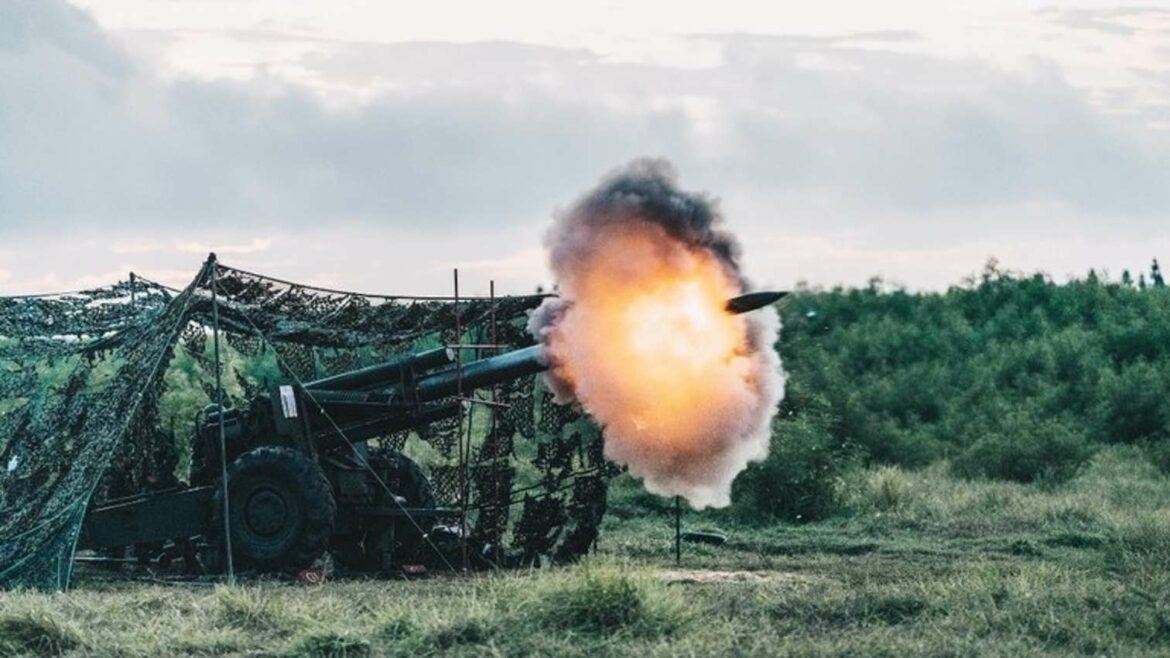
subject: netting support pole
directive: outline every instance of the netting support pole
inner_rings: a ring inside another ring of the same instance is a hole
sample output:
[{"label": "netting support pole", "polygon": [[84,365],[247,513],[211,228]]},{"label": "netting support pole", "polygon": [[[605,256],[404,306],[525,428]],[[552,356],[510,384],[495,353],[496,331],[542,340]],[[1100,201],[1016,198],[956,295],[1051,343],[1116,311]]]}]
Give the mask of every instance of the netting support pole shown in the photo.
[{"label": "netting support pole", "polygon": [[459,421],[456,429],[459,447],[460,497],[460,536],[462,567],[464,573],[469,572],[469,558],[467,540],[467,506],[468,458],[466,451],[470,446],[465,449],[462,427],[464,419],[463,406],[464,393],[462,375],[462,329],[459,299],[459,277],[458,268],[453,268],[454,309],[455,329],[457,388],[457,394],[461,401],[459,407]]},{"label": "netting support pole", "polygon": [[218,409],[218,433],[221,488],[225,563],[228,583],[235,584],[234,568],[232,552],[230,524],[230,507],[227,477],[224,398],[222,382],[222,370],[217,288],[217,257],[212,252],[209,257],[210,281],[213,317],[213,337],[215,369],[216,402]]},{"label": "netting support pole", "polygon": [[[500,559],[500,546],[507,525],[501,521],[506,508],[502,504],[500,496],[500,439],[498,435],[497,416],[499,411],[496,406],[489,407],[490,421],[489,431],[493,444],[493,460],[492,467],[494,490],[493,502],[496,506],[495,528],[492,528],[494,541],[493,552],[493,559],[498,566]],[[498,345],[495,287],[493,278],[489,283],[491,340],[491,345]],[[493,403],[498,402],[497,387],[494,383],[490,390],[491,399]],[[500,353],[497,347],[490,350],[492,357]],[[499,530],[500,535],[496,536],[495,530]],[[483,511],[479,512],[482,520]]]}]

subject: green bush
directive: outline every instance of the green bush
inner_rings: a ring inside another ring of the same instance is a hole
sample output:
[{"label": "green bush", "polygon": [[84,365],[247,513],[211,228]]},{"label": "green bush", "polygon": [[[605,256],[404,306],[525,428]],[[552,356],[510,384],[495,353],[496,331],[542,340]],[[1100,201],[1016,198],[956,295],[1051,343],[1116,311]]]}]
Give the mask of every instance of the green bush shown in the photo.
[{"label": "green bush", "polygon": [[799,415],[790,420],[775,422],[768,456],[764,462],[750,465],[734,482],[733,499],[744,517],[754,518],[760,515],[792,522],[808,522],[826,518],[841,510],[843,502],[843,474],[856,463],[849,450],[842,448],[829,430],[827,421],[822,414],[813,412]]},{"label": "green bush", "polygon": [[1065,421],[1052,418],[1038,418],[1024,411],[1008,415],[999,427],[992,428],[956,458],[952,463],[952,469],[956,474],[967,477],[980,477],[1025,482],[1063,482],[1075,476],[1090,460],[1096,449],[1088,440],[1082,430]]},{"label": "green bush", "polygon": [[856,500],[858,507],[868,508],[881,512],[889,512],[901,509],[908,505],[913,495],[913,486],[907,474],[898,467],[884,466],[867,474]]},{"label": "green bush", "polygon": [[1170,395],[1170,383],[1164,373],[1166,368],[1139,361],[1117,372],[1106,372],[1102,379],[1100,395],[1102,399],[1101,424],[1101,438],[1106,441],[1130,443],[1163,438],[1170,435],[1170,404],[1166,403]]}]

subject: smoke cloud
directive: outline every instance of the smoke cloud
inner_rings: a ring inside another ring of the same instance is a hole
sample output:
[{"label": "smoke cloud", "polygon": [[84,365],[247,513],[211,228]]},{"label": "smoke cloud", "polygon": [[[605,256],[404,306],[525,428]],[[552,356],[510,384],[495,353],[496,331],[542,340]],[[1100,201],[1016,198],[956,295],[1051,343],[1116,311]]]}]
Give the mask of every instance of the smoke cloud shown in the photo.
[{"label": "smoke cloud", "polygon": [[697,509],[729,505],[732,480],[752,461],[762,460],[767,453],[771,422],[783,393],[784,377],[774,345],[779,329],[779,316],[772,307],[736,316],[724,311],[725,300],[747,291],[737,260],[741,251],[712,198],[679,190],[675,169],[666,161],[644,159],[614,171],[556,217],[545,241],[561,297],[548,299],[530,318],[529,328],[544,345],[551,365],[547,378],[560,403],[578,403],[603,426],[605,455],[643,479],[647,490],[665,496],[682,495]]}]

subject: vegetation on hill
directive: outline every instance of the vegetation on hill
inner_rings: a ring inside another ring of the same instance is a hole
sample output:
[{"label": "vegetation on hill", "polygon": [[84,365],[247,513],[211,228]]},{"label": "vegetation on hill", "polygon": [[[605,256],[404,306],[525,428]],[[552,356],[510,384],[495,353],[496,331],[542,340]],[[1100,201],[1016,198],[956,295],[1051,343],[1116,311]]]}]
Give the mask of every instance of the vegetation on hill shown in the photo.
[{"label": "vegetation on hill", "polygon": [[1136,284],[1127,271],[1119,281],[1108,281],[1092,272],[1085,278],[1058,285],[1045,275],[1023,275],[1002,271],[991,261],[981,275],[941,293],[915,293],[885,287],[878,280],[861,289],[800,290],[782,303],[784,326],[779,347],[789,376],[786,400],[776,423],[771,459],[744,475],[737,484],[752,508],[793,520],[823,517],[840,507],[836,478],[857,462],[917,467],[945,461],[956,475],[1052,484],[1073,478],[1103,444],[1135,444],[1163,468],[1170,469],[1170,297],[1155,261],[1148,286],[1143,275]]}]

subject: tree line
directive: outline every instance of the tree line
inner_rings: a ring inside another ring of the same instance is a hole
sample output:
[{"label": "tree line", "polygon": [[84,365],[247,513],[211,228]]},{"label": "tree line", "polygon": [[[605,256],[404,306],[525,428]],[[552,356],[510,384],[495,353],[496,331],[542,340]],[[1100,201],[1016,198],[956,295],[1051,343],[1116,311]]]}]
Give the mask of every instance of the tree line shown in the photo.
[{"label": "tree line", "polygon": [[1170,472],[1170,296],[1157,260],[1135,280],[1128,270],[1115,282],[1091,270],[1086,277],[1056,284],[1048,275],[1008,272],[991,260],[980,273],[943,292],[911,292],[873,280],[863,288],[821,290],[803,287],[781,304],[783,327],[778,347],[788,374],[787,393],[775,425],[772,451],[768,461],[746,472],[737,486],[755,506],[782,517],[807,519],[831,513],[833,479],[850,466],[884,463],[916,468],[944,460],[956,475],[1054,484],[1075,476],[1100,446],[1111,443],[1139,444],[1162,469]]}]

